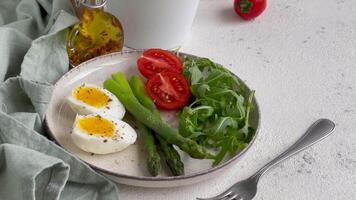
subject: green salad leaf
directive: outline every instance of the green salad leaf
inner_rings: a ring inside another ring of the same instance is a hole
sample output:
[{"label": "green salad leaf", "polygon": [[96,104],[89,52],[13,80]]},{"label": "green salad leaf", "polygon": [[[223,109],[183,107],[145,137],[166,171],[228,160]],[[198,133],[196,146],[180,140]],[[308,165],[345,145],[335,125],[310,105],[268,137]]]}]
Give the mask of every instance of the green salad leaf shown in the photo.
[{"label": "green salad leaf", "polygon": [[216,149],[217,153],[214,158],[214,165],[218,164],[228,155],[232,156],[246,147],[252,138],[253,130],[249,125],[249,115],[252,105],[252,100],[255,92],[253,91],[246,95],[244,86],[239,82],[237,78],[221,65],[215,63],[209,59],[205,58],[191,58],[185,57],[183,65],[183,74],[191,84],[191,93],[196,97],[195,101],[188,106],[184,107],[179,114],[179,131],[182,136],[189,138],[204,146]]}]

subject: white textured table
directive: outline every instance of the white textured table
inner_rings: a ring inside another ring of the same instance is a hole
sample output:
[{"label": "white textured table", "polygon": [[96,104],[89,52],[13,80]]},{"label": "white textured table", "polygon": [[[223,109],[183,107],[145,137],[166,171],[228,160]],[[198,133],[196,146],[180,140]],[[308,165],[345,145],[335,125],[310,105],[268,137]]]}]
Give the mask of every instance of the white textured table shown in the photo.
[{"label": "white textured table", "polygon": [[335,132],[329,137],[311,148],[293,157],[271,171],[262,178],[258,186],[257,200],[335,200],[356,200],[356,0],[271,0],[264,14],[253,22],[242,22],[232,11],[232,0],[202,0],[194,23],[191,36],[183,46],[182,51],[211,58],[227,67],[237,74],[256,90],[262,113],[261,131],[254,145],[236,165],[217,178],[194,185],[179,188],[159,189],[147,189],[119,185],[121,200],[131,200],[135,199],[154,200],[164,199],[175,200],[191,200],[198,196],[205,197],[219,193],[235,182],[244,179],[299,138],[310,124],[318,118],[325,117],[334,120],[337,125]]}]

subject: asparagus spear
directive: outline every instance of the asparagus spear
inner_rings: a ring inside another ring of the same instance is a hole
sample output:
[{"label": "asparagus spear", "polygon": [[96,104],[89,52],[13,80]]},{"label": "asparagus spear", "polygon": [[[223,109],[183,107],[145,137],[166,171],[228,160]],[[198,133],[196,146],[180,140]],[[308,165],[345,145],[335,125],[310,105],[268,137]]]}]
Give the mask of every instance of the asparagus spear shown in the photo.
[{"label": "asparagus spear", "polygon": [[143,80],[140,76],[136,75],[134,76],[132,76],[130,80],[130,85],[135,96],[141,104],[152,112],[157,115],[160,116],[160,114],[151,98],[148,95],[145,89],[145,85]]},{"label": "asparagus spear", "polygon": [[[169,144],[161,137],[156,134],[156,137],[159,141],[159,145],[162,152],[165,158],[165,160],[173,175],[176,176],[183,175],[184,173],[184,165],[182,161],[181,160],[179,153],[174,149],[173,145]],[[130,81],[130,85],[134,94],[137,98],[141,104],[150,110],[156,115],[159,116],[159,112],[156,107],[152,100],[147,94],[145,90],[144,82],[141,77],[136,75],[132,77]]]},{"label": "asparagus spear", "polygon": [[148,109],[142,105],[140,103],[134,95],[124,74],[120,72],[111,75],[115,80],[109,79],[104,82],[104,87],[115,95],[124,105],[129,112],[138,120],[153,130],[168,142],[168,143],[177,145],[181,149],[189,154],[193,158],[203,159],[204,158],[213,158],[214,156],[208,153],[205,148],[199,145],[194,141],[188,138],[185,138],[179,134],[177,130],[172,128],[166,123],[161,120],[160,117],[154,114]]},{"label": "asparagus spear", "polygon": [[[134,123],[136,124],[139,129],[139,130],[143,137],[143,140],[147,154],[146,163],[147,161],[147,166],[149,171],[153,176],[157,176],[161,168],[160,157],[159,153],[158,153],[156,145],[154,141],[154,137],[152,131],[149,129],[143,124],[137,120]],[[130,85],[134,94],[140,102],[141,104],[150,109],[151,108],[152,109],[156,106],[153,104],[148,104],[150,100],[148,96],[142,95],[145,91],[144,84],[142,89],[141,85],[141,81],[143,81],[137,76],[133,76],[130,81]],[[135,118],[131,116],[131,119]]]},{"label": "asparagus spear", "polygon": [[181,160],[181,158],[179,154],[172,144],[168,144],[164,139],[157,135],[155,136],[158,138],[160,146],[160,150],[163,152],[165,160],[173,175],[175,176],[184,175],[184,164]]},{"label": "asparagus spear", "polygon": [[146,160],[147,164],[147,168],[149,172],[152,176],[157,176],[159,172],[161,169],[161,165],[160,156],[157,150],[151,130],[149,129],[143,124],[139,121],[134,119],[134,117],[130,114],[126,114],[125,116],[125,120],[129,122],[128,123],[136,125],[136,126],[141,134],[143,139],[144,145],[147,155]]}]

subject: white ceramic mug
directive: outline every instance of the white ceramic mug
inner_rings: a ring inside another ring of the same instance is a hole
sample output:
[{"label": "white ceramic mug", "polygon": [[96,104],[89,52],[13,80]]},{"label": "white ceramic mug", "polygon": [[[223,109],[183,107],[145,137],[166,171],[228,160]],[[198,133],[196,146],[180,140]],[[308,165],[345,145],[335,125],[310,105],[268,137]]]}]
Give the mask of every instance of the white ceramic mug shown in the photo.
[{"label": "white ceramic mug", "polygon": [[177,48],[182,44],[185,38],[189,35],[199,2],[199,0],[107,0],[107,11],[115,15],[120,21],[124,30],[124,42],[125,46],[136,49],[156,48],[171,49]]}]

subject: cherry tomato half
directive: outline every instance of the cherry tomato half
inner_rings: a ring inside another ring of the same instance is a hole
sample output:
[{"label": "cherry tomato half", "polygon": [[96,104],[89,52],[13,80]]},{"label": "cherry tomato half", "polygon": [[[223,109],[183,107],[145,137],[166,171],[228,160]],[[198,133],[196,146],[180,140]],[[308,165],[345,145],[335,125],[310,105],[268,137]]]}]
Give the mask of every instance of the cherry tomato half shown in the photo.
[{"label": "cherry tomato half", "polygon": [[266,6],[266,0],[234,0],[234,9],[237,14],[242,18],[246,20],[249,20],[254,18],[258,16],[265,10]]},{"label": "cherry tomato half", "polygon": [[165,50],[159,49],[151,49],[144,51],[143,55],[137,60],[137,63],[139,70],[144,77],[149,78],[163,71],[173,71],[179,73],[183,72],[182,71],[182,62],[177,56],[170,52]]},{"label": "cherry tomato half", "polygon": [[168,71],[164,71],[157,74],[149,79],[146,84],[146,90],[149,95],[158,108],[169,110],[173,110],[178,109],[186,105],[188,102],[190,94],[190,88],[188,83],[186,79],[180,74],[173,72]]}]

